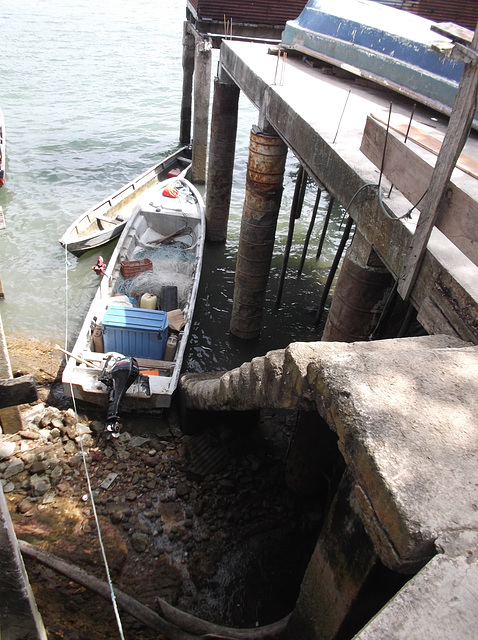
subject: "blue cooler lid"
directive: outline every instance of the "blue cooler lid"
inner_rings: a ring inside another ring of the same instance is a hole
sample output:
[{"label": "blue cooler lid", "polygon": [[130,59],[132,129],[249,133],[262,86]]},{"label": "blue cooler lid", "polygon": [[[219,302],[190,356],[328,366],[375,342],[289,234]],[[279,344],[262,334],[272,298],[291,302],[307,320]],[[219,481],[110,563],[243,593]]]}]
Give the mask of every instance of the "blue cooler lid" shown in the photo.
[{"label": "blue cooler lid", "polygon": [[102,323],[104,327],[152,332],[163,332],[168,326],[168,321],[166,312],[159,310],[155,310],[129,307],[125,307],[118,305],[110,305],[106,311],[103,318]]}]

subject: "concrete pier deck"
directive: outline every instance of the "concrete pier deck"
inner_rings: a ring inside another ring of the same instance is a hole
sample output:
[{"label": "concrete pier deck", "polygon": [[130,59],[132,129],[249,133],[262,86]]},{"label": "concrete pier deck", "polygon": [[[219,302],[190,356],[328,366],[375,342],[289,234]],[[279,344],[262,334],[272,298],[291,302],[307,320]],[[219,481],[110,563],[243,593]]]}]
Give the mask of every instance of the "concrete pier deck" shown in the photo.
[{"label": "concrete pier deck", "polygon": [[[319,182],[346,208],[354,199],[349,211],[361,234],[368,241],[389,271],[396,277],[401,272],[418,218],[417,210],[413,211],[410,219],[396,220],[408,212],[416,202],[411,202],[396,188],[384,199],[385,213],[378,204],[374,193],[365,189],[357,195],[363,185],[377,185],[381,171],[360,150],[368,115],[373,114],[387,121],[391,101],[393,113],[409,119],[414,105],[409,99],[351,76],[346,78],[339,69],[340,77],[328,71],[310,66],[300,57],[289,56],[286,62],[271,53],[266,45],[224,41],[221,48],[221,65],[233,81],[256,106],[262,119],[269,122],[300,161],[310,175]],[[478,344],[478,259],[473,261],[435,227],[432,233],[421,269],[410,298],[425,329],[431,333],[448,333]],[[457,168],[452,174],[452,183],[467,195],[474,211],[455,237],[469,237],[476,227],[476,204],[478,200],[478,180]],[[437,133],[445,133],[448,118],[417,104],[414,122],[429,124]],[[478,135],[472,130],[463,152],[474,160],[478,159]],[[436,155],[409,141],[414,154],[431,166],[436,162]],[[384,194],[388,194],[391,184],[383,174],[381,183]],[[415,182],[412,174],[408,182]]]}]

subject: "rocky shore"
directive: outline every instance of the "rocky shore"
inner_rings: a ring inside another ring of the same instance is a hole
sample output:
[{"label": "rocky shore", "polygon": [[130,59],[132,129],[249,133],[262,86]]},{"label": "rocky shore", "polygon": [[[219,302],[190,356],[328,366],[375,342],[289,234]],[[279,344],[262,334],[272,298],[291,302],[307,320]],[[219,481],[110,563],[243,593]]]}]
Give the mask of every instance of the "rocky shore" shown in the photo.
[{"label": "rocky shore", "polygon": [[[248,627],[270,623],[286,615],[293,607],[321,517],[318,507],[295,496],[286,486],[286,455],[295,427],[295,414],[277,412],[261,416],[251,429],[241,415],[233,425],[230,416],[205,417],[195,436],[184,436],[174,408],[159,417],[138,417],[127,420],[119,439],[105,439],[101,416],[74,412],[72,408],[53,406],[45,400],[55,398],[60,406],[69,404],[53,384],[36,404],[22,407],[23,429],[14,435],[0,435],[0,477],[17,536],[74,564],[104,580],[105,571],[98,540],[97,520],[114,585],[144,604],[158,611],[156,600],[159,596],[182,610],[225,626]],[[27,570],[49,637],[93,640],[118,636],[111,604],[31,560],[26,560]],[[126,637],[150,639],[158,636],[133,618],[123,620]],[[92,487],[90,493],[85,467]]]}]

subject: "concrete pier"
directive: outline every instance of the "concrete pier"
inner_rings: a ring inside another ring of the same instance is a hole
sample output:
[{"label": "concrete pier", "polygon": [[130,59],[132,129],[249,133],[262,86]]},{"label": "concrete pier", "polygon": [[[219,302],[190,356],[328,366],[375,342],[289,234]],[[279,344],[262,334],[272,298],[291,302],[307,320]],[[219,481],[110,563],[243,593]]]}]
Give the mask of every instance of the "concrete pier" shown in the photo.
[{"label": "concrete pier", "polygon": [[[325,69],[308,66],[301,57],[288,56],[281,84],[277,83],[277,53],[271,55],[267,46],[258,44],[223,41],[221,48],[221,64],[224,70],[257,108],[261,118],[268,121],[305,168],[312,179],[326,188],[330,195],[347,209],[357,228],[395,280],[400,274],[418,221],[419,207],[414,208],[427,186],[421,163],[430,169],[436,159],[430,152],[408,140],[405,146],[397,133],[390,131],[388,148],[395,154],[395,142],[400,148],[400,156],[387,157],[382,174],[380,167],[384,149],[373,137],[381,119],[386,121],[392,99],[394,116],[407,120],[413,108],[412,102],[404,97],[347,76],[343,71],[336,75]],[[478,180],[465,172],[457,170],[453,173],[447,203],[432,232],[422,264],[409,298],[425,331],[446,333],[478,344],[478,267],[471,246],[476,244],[476,224],[471,224],[478,199]],[[446,129],[446,117],[432,118],[436,113],[418,104],[414,120],[434,125],[430,129],[439,138]],[[463,151],[473,159],[478,158],[478,139],[472,134]],[[379,178],[384,196],[380,202],[377,194]],[[395,186],[390,194],[391,180]]]},{"label": "concrete pier", "polygon": [[250,149],[247,172],[246,190],[236,268],[234,297],[230,329],[232,334],[240,338],[251,339],[259,336],[262,325],[263,308],[273,251],[277,221],[281,202],[283,177],[287,152],[287,148],[279,136],[270,128],[261,130],[256,125],[250,133]]},{"label": "concrete pier", "polygon": [[205,213],[207,225],[206,238],[210,241],[222,242],[226,240],[231,196],[237,127],[239,93],[239,87],[226,78],[222,81],[217,77],[214,82],[214,92],[211,122],[211,130],[208,163],[207,183],[206,190],[207,196]]},{"label": "concrete pier", "polygon": [[[260,44],[222,41],[220,67],[258,109],[260,124],[267,123],[299,160],[309,176],[343,207],[357,231],[335,290],[329,320],[321,343],[292,343],[229,372],[184,375],[179,386],[187,409],[222,411],[273,408],[319,413],[320,419],[310,452],[299,439],[312,425],[303,423],[290,453],[306,467],[301,474],[290,473],[288,481],[306,495],[308,483],[320,482],[315,466],[321,461],[318,442],[325,422],[330,428],[347,469],[309,565],[289,628],[289,639],[323,640],[337,637],[368,576],[380,566],[394,575],[411,576],[408,584],[363,629],[353,630],[361,640],[457,637],[470,640],[476,636],[478,576],[478,509],[476,504],[478,416],[478,325],[477,182],[478,136],[472,132],[465,146],[463,160],[453,172],[407,302],[399,305],[403,323],[411,312],[431,335],[425,338],[369,341],[407,260],[419,222],[422,195],[427,191],[447,128],[447,118],[349,73],[292,53],[278,72],[278,53]],[[245,339],[259,335],[264,292],[251,286],[253,274],[260,273],[262,287],[267,283],[266,272],[253,264],[256,251],[265,265],[268,250],[257,243],[261,206],[255,212],[245,198],[230,332]],[[400,126],[413,113],[418,130],[425,124],[428,147],[409,138],[405,146]],[[270,224],[266,243],[274,242]],[[441,618],[453,621],[441,626]]]}]

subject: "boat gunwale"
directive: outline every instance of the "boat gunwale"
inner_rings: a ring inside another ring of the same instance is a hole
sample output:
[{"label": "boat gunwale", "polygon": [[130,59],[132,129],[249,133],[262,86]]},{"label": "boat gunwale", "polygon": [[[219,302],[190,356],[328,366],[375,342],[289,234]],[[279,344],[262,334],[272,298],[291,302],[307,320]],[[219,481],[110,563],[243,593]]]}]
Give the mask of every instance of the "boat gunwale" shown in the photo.
[{"label": "boat gunwale", "polygon": [[[60,244],[74,254],[78,256],[89,250],[96,248],[112,240],[122,232],[127,221],[123,224],[115,224],[113,215],[111,222],[116,225],[110,229],[98,230],[82,236],[78,231],[75,235],[75,230],[82,221],[87,219],[90,226],[98,222],[98,211],[107,205],[106,209],[101,215],[112,211],[116,208],[121,208],[126,205],[128,197],[133,196],[140,198],[146,189],[160,184],[166,177],[159,176],[173,166],[186,154],[191,154],[189,145],[184,145],[162,160],[149,168],[129,182],[118,189],[106,198],[75,218],[59,240]],[[188,163],[181,173],[188,169],[191,165],[191,159],[187,156]],[[98,237],[98,241],[93,244],[88,244],[89,241]],[[123,198],[117,199],[123,194]]]}]

